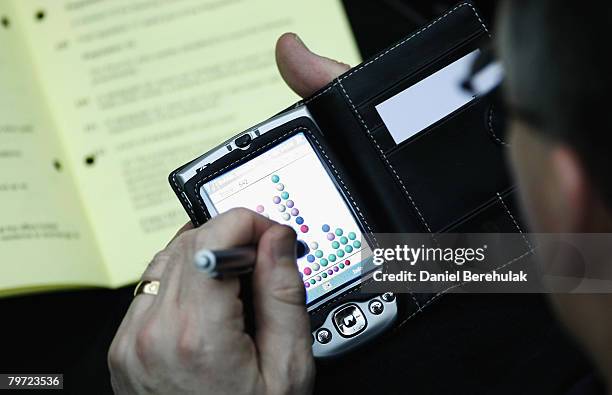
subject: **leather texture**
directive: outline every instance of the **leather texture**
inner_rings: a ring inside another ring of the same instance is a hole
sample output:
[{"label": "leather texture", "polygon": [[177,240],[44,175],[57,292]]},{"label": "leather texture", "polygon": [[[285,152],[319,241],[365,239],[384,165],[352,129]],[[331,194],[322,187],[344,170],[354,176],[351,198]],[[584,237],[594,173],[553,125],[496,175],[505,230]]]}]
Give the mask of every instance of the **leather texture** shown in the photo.
[{"label": "leather texture", "polygon": [[[370,59],[350,70],[310,97],[290,107],[307,106],[319,128],[306,119],[299,119],[263,135],[255,140],[250,150],[254,153],[301,130],[314,139],[333,171],[335,176],[366,233],[469,232],[522,232],[522,226],[515,212],[514,186],[506,168],[504,158],[507,144],[495,130],[498,123],[491,96],[480,97],[400,144],[396,144],[376,110],[375,106],[487,43],[491,35],[473,4],[466,2],[458,5],[424,27]],[[170,182],[196,227],[210,218],[198,192],[202,184],[221,172],[248,160],[231,154],[212,164],[192,179],[181,189],[174,179],[176,171],[170,175]],[[433,294],[398,294],[399,320],[401,326],[451,289]],[[333,308],[346,300],[372,298],[355,287],[310,312],[313,328],[321,323]],[[509,260],[506,265],[527,265],[531,257],[530,245],[526,245],[524,253]]]}]

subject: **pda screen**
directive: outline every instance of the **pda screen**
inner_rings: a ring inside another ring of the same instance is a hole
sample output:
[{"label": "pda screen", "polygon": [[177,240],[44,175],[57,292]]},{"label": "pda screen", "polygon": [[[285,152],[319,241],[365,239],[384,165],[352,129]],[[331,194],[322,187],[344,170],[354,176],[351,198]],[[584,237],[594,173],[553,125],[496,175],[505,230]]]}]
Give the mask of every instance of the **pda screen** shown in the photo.
[{"label": "pda screen", "polygon": [[307,295],[307,302],[311,304],[327,294],[360,277],[362,268],[362,252],[365,254],[362,235],[349,207],[310,143],[303,133],[299,133],[255,157],[242,165],[215,178],[203,185],[200,193],[209,206],[209,211],[214,215],[239,207],[248,208],[279,223],[291,226],[297,234],[309,247],[308,253],[296,261]]}]

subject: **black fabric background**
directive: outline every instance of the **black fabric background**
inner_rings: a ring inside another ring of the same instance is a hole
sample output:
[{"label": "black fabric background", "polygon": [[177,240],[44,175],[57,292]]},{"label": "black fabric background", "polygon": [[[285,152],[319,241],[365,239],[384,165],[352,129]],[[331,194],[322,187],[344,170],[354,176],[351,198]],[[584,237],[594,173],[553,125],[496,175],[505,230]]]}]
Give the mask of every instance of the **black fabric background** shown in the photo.
[{"label": "black fabric background", "polygon": [[[560,394],[593,369],[555,321],[543,296],[531,295],[447,295],[431,306],[416,319],[389,334],[383,339],[343,359],[318,364],[316,393],[378,394]],[[44,294],[0,300],[0,372],[64,373],[66,392],[78,394],[105,394],[111,392],[106,359],[106,351],[131,300],[132,286],[117,290],[97,290]],[[378,1],[362,0],[343,0],[364,58],[370,56],[414,30],[423,21],[430,20],[455,2],[391,0]],[[491,24],[494,1],[475,1]]]}]

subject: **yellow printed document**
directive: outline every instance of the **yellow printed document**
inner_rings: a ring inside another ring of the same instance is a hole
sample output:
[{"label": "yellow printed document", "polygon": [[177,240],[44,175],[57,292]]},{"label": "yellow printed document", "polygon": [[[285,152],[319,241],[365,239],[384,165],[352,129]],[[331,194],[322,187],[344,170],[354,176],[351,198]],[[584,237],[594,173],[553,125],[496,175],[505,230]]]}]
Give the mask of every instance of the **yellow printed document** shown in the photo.
[{"label": "yellow printed document", "polygon": [[311,0],[306,2],[233,0],[4,0],[0,2],[0,202],[0,296],[51,289],[86,287],[116,287],[137,281],[153,255],[164,246],[188,219],[167,183],[167,175],[179,165],[207,151],[233,135],[273,115],[298,99],[279,77],[274,60],[274,44],[282,32],[297,32],[314,51],[358,64],[358,53],[340,0]]}]

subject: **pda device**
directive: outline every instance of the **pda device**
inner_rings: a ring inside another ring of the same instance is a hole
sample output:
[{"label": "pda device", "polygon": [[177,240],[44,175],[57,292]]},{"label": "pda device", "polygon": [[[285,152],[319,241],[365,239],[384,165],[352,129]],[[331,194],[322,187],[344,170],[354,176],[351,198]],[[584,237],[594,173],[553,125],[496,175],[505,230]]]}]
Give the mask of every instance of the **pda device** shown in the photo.
[{"label": "pda device", "polygon": [[438,296],[422,294],[364,293],[361,287],[372,278],[368,274],[372,250],[377,247],[376,233],[403,232],[407,233],[456,231],[469,223],[472,230],[506,215],[506,209],[497,203],[514,192],[504,164],[505,141],[489,91],[500,82],[498,69],[485,71],[476,91],[467,91],[461,86],[475,60],[488,44],[490,33],[472,4],[462,3],[379,54],[350,70],[313,95],[271,118],[239,134],[169,174],[170,184],[195,226],[235,207],[245,207],[294,229],[309,251],[296,261],[307,295],[307,307],[311,320],[313,354],[319,358],[339,356],[385,333],[400,319],[404,321],[417,315]]}]

